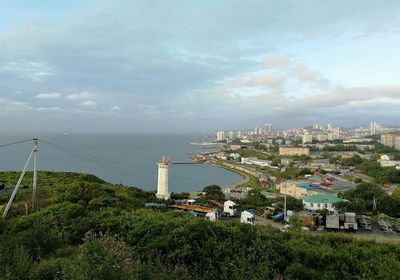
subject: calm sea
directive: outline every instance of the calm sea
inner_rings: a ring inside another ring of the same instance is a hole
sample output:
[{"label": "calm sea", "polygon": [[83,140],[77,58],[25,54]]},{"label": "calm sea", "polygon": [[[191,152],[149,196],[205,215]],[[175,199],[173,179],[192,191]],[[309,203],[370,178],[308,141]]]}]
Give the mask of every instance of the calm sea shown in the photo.
[{"label": "calm sea", "polygon": [[[135,186],[148,190],[156,190],[157,180],[157,167],[156,163],[162,155],[168,156],[172,162],[190,162],[189,153],[209,151],[199,146],[190,145],[191,142],[209,140],[200,135],[119,135],[97,134],[70,134],[66,135],[58,134],[28,135],[14,134],[0,135],[0,145],[36,137],[44,141],[39,141],[38,152],[38,170],[66,171],[87,172],[95,175],[111,183],[121,183],[126,185]],[[240,175],[211,165],[201,164],[202,165],[170,165],[169,179],[170,191],[178,192],[200,191],[205,185],[216,184],[222,186],[238,182],[243,179]],[[22,170],[32,148],[33,142],[29,142],[0,148],[0,170]],[[29,170],[33,170],[31,164]]]}]

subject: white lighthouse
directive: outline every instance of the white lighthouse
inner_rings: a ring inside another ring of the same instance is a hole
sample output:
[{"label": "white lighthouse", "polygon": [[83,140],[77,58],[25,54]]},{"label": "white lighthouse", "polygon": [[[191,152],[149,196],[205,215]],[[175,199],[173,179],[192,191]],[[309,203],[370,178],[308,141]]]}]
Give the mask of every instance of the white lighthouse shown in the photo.
[{"label": "white lighthouse", "polygon": [[168,173],[169,159],[164,156],[162,156],[161,160],[157,163],[158,167],[158,186],[156,196],[157,198],[166,200],[170,198],[170,194],[168,190]]}]

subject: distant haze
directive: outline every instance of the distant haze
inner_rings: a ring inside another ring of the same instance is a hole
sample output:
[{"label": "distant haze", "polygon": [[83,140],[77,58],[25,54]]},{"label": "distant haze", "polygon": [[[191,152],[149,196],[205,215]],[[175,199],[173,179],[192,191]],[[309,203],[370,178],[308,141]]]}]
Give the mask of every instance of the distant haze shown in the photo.
[{"label": "distant haze", "polygon": [[83,1],[17,0],[1,2],[0,15],[0,131],[12,131],[166,133],[180,133],[203,130],[224,129],[242,129],[268,123],[280,128],[317,123],[328,123],[349,127],[374,121],[392,126],[399,125],[400,91],[399,67],[400,25],[400,2],[367,0],[341,1],[210,1],[165,0],[145,1]]}]

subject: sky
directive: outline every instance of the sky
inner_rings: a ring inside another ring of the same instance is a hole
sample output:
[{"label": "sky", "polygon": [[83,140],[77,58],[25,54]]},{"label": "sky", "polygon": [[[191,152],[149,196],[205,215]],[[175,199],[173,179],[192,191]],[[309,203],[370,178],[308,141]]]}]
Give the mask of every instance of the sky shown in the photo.
[{"label": "sky", "polygon": [[371,120],[389,126],[400,126],[400,1],[345,0],[326,1],[224,0],[152,0],[144,1],[120,0],[104,1],[0,0],[0,131],[144,133],[182,133],[206,130],[222,130],[245,129],[269,123],[281,129],[318,123],[350,127],[368,124]]}]

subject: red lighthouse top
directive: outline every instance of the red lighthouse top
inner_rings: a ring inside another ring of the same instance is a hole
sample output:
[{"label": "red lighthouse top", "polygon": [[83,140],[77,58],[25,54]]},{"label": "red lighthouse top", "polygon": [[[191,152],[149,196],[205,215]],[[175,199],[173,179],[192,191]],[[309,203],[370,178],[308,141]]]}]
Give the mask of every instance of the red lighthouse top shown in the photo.
[{"label": "red lighthouse top", "polygon": [[163,155],[160,160],[159,163],[166,164],[167,166],[170,162],[170,159],[164,155]]}]

